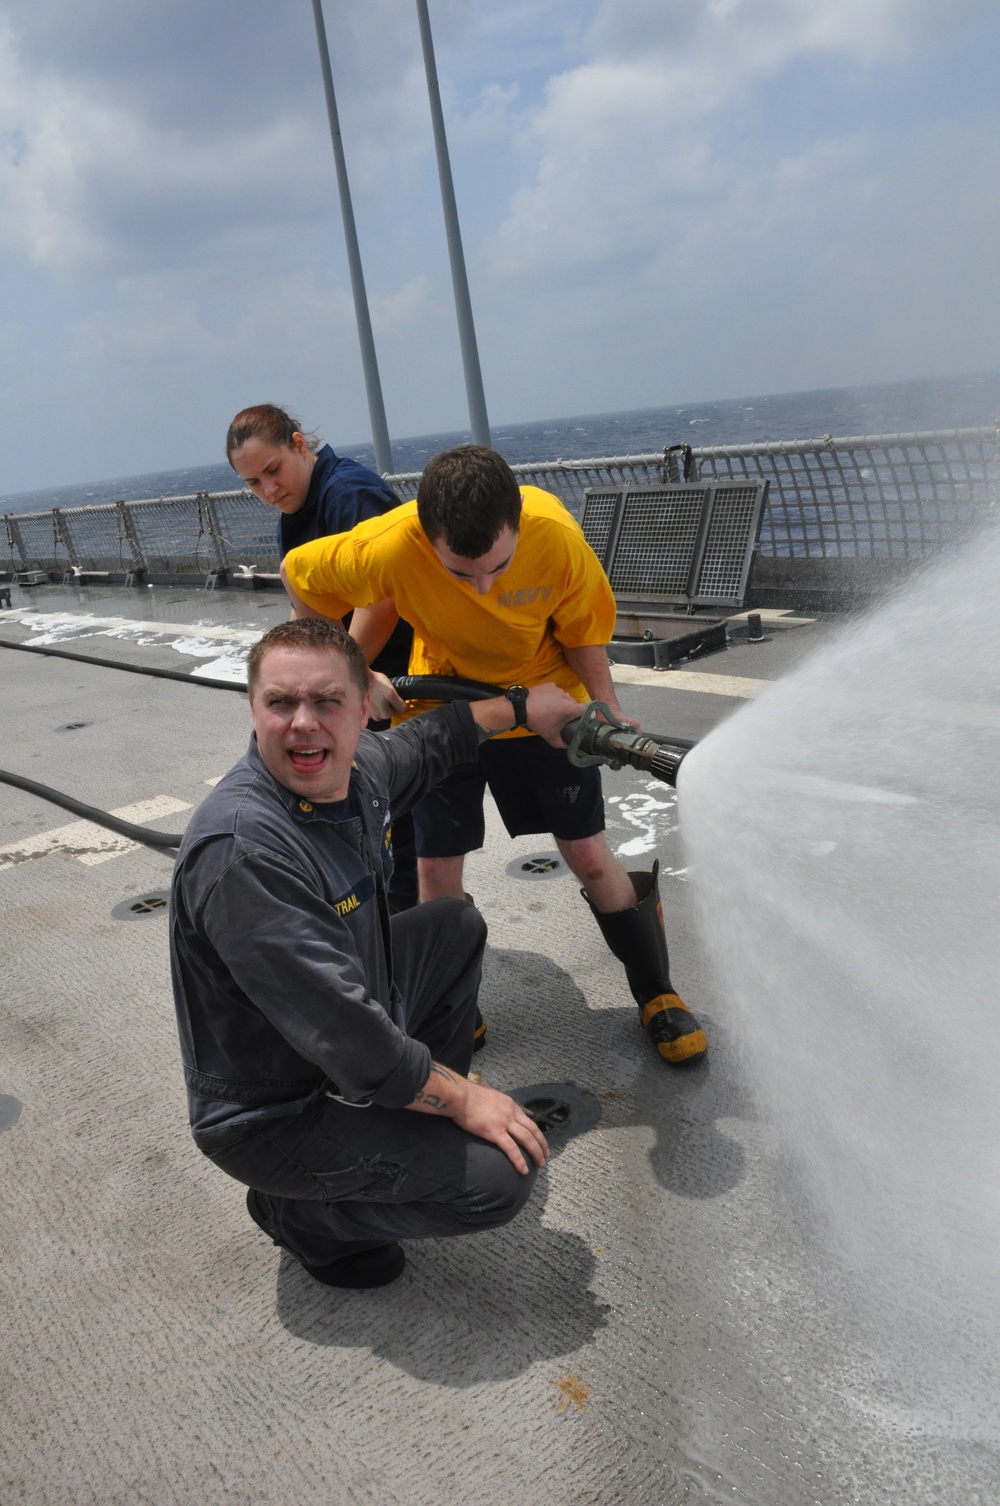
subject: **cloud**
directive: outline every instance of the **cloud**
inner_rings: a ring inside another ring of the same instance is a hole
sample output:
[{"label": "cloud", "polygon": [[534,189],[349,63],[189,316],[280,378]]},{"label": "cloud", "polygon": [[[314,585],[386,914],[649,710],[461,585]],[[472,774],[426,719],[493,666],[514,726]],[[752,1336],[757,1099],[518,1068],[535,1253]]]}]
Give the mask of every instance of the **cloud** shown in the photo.
[{"label": "cloud", "polygon": [[[57,0],[44,0],[0,27],[0,216],[8,252],[62,273],[131,272],[220,254],[242,239],[248,248],[263,237],[273,258],[278,242],[330,223],[336,205],[332,161],[312,25],[277,24],[274,6],[222,4],[209,10],[191,3],[130,5],[98,0],[83,13]],[[415,70],[416,28],[407,47],[389,25],[390,0],[370,0],[359,28],[356,7],[327,2],[345,138],[353,130],[352,189],[360,203],[398,183],[416,149],[409,120],[415,103],[426,106]],[[381,22],[386,34],[372,47],[372,34]]]},{"label": "cloud", "polygon": [[[85,7],[64,0],[33,0],[28,4],[2,5],[28,74],[51,72],[88,90],[109,91],[130,111],[163,125],[185,120],[200,129],[222,121],[242,125],[285,112],[297,93],[321,94],[311,7],[279,7],[266,0],[166,0],[89,0]],[[411,61],[406,28],[400,26],[397,0],[366,0],[364,7],[347,0],[325,0],[324,12],[338,91],[347,101],[358,95],[378,106],[371,128],[377,133],[381,116]]]},{"label": "cloud", "polygon": [[[921,0],[667,0],[607,0],[587,35],[593,56],[551,77],[542,102],[523,113],[517,144],[526,168],[504,218],[479,249],[487,304],[518,308],[539,352],[526,402],[548,412],[595,411],[601,386],[615,385],[618,406],[655,404],[697,394],[734,395],[994,364],[1000,320],[993,288],[997,236],[995,132],[976,119],[907,118],[866,120],[865,107],[895,76],[898,51],[935,53],[943,27],[939,10]],[[815,75],[818,94],[850,86],[858,118],[819,120],[789,139],[762,121],[761,100],[794,72],[828,64],[832,58],[841,73]],[[972,0],[948,13],[949,26],[974,30],[989,8]]]},{"label": "cloud", "polygon": [[262,223],[283,222],[287,230],[305,222],[315,213],[308,176],[288,169],[301,151],[303,133],[292,120],[268,127],[254,135],[215,140],[210,151],[175,132],[154,132],[116,107],[79,99],[55,82],[42,95],[18,90],[0,59],[0,133],[9,146],[0,155],[0,219],[8,252],[61,273],[111,271],[117,276],[149,266],[166,266],[196,257],[241,233],[258,234]]},{"label": "cloud", "polygon": [[[993,267],[998,222],[995,82],[974,37],[996,21],[987,0],[636,0],[433,0],[432,16],[490,412],[500,421],[994,365],[1000,326]],[[339,443],[366,433],[367,417],[310,7],[262,0],[91,0],[85,9],[66,0],[0,3],[0,267],[9,376],[0,390],[5,431],[3,491],[33,484],[42,460],[68,479],[189,463],[214,454],[232,411],[265,395],[287,401]],[[459,427],[466,411],[415,12],[398,0],[324,0],[326,19],[390,427],[398,435]],[[52,411],[60,414],[58,446],[48,444]]]},{"label": "cloud", "polygon": [[466,147],[487,142],[506,143],[509,139],[520,101],[520,89],[516,82],[506,86],[493,82],[482,87],[476,107],[461,119],[459,127],[460,139]]},{"label": "cloud", "polygon": [[936,0],[604,0],[586,38],[594,54],[628,62],[655,56],[672,59],[682,68],[694,62],[711,73],[723,71],[731,75],[772,70],[790,59],[812,53],[839,54],[865,64],[927,49],[993,13],[992,0],[953,0],[945,7]]}]

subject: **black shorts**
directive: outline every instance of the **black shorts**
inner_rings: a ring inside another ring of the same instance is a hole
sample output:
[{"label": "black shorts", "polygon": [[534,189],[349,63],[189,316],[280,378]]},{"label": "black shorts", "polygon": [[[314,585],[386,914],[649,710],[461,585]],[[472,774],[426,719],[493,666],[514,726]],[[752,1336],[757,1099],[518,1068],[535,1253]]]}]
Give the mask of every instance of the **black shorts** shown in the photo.
[{"label": "black shorts", "polygon": [[570,763],[565,750],[554,748],[537,736],[486,741],[481,747],[478,762],[459,765],[413,809],[417,855],[424,857],[456,857],[482,847],[485,838],[484,793],[488,784],[508,833],[512,836],[546,832],[568,841],[592,836],[605,829],[601,776],[597,767],[579,768]]}]

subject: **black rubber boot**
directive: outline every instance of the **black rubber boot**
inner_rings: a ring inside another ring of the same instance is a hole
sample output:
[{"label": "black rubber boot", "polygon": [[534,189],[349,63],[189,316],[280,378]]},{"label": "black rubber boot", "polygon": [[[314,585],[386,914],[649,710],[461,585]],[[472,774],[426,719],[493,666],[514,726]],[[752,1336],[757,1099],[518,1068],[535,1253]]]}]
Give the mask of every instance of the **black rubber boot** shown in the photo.
[{"label": "black rubber boot", "polygon": [[636,870],[629,873],[637,899],[635,906],[625,910],[607,913],[598,911],[582,891],[610,950],[625,966],[628,984],[640,1010],[642,1024],[661,1057],[674,1066],[692,1065],[702,1060],[707,1052],[706,1037],[698,1022],[674,990],[670,980],[668,955],[658,884],[659,864],[657,860],[651,873]]},{"label": "black rubber boot", "polygon": [[[389,1284],[401,1275],[405,1267],[405,1256],[402,1246],[394,1241],[368,1246],[341,1256],[324,1265],[311,1265],[295,1256],[308,1274],[323,1284],[348,1289],[373,1289]],[[254,1188],[249,1188],[246,1195],[247,1210],[253,1220],[279,1248],[287,1248],[278,1237],[271,1213],[270,1202],[266,1194]]]}]

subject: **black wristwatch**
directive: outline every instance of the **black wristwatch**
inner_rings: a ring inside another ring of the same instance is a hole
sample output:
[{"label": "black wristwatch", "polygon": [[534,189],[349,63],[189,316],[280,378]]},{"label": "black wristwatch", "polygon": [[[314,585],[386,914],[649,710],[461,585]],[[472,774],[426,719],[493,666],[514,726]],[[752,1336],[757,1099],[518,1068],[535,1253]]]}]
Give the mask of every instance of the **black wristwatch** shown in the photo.
[{"label": "black wristwatch", "polygon": [[510,687],[505,691],[505,696],[512,704],[515,714],[515,728],[527,726],[527,707],[528,689],[523,685],[518,684]]}]

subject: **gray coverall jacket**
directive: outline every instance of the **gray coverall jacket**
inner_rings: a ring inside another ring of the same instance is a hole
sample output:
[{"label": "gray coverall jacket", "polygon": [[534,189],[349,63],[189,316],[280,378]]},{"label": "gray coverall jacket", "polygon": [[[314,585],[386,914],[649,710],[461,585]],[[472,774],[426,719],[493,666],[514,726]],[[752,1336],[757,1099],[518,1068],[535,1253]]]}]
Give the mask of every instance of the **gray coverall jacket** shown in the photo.
[{"label": "gray coverall jacket", "polygon": [[237,1135],[272,1119],[302,1112],[332,1087],[343,1098],[397,1109],[411,1102],[430,1074],[429,1047],[405,1034],[399,992],[392,980],[385,891],[391,871],[391,812],[407,809],[456,764],[476,758],[480,738],[467,703],[456,703],[422,715],[385,734],[362,733],[351,780],[349,814],[337,821],[278,783],[268,772],[254,744],[195,812],[180,848],[173,884],[171,931],[172,975],[191,1125],[196,1142],[210,1156]]}]

